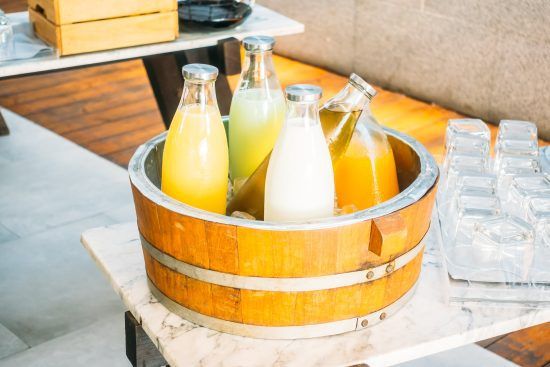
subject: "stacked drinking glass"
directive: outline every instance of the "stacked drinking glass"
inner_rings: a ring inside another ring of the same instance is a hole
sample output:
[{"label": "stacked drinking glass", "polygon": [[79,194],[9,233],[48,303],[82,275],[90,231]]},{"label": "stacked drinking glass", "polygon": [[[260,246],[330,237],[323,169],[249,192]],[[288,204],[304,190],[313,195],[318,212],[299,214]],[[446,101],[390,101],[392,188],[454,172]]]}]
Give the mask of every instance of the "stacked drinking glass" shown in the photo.
[{"label": "stacked drinking glass", "polygon": [[446,154],[438,196],[438,205],[444,241],[451,249],[449,253],[459,265],[481,270],[496,269],[507,274],[507,278],[521,281],[527,279],[537,247],[550,248],[550,180],[541,172],[536,127],[531,121],[504,120],[500,122],[495,148],[495,158],[493,162],[489,156],[490,132],[486,124],[479,119],[449,119],[446,134]]}]

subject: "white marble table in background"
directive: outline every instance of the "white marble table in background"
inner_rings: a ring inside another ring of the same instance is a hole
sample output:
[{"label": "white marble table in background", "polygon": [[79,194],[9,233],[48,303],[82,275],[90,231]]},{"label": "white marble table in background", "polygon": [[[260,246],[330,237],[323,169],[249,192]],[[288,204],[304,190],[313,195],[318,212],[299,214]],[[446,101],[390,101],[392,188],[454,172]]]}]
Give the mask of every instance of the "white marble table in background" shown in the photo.
[{"label": "white marble table in background", "polygon": [[137,228],[134,222],[92,229],[83,233],[81,241],[98,265],[107,276],[115,290],[171,366],[256,366],[263,365],[286,366],[344,366],[366,363],[370,366],[389,366],[541,323],[550,321],[550,309],[530,309],[453,306],[446,304],[443,292],[445,275],[442,270],[440,254],[433,233],[429,234],[418,288],[412,300],[397,314],[374,327],[336,336],[291,341],[285,340],[262,340],[235,336],[214,331],[193,324],[171,313],[153,297],[148,288]]},{"label": "white marble table in background", "polygon": [[[119,49],[88,53],[78,55],[59,57],[55,55],[40,56],[30,59],[4,62],[0,62],[0,78],[83,66],[131,59],[192,49],[214,46],[220,40],[232,37],[241,39],[247,36],[260,34],[272,36],[281,36],[302,33],[304,29],[304,25],[267,8],[255,4],[253,12],[241,25],[231,29],[212,32],[181,32],[179,38],[174,41]],[[16,24],[28,22],[28,12],[23,12],[8,14],[12,23]]]}]

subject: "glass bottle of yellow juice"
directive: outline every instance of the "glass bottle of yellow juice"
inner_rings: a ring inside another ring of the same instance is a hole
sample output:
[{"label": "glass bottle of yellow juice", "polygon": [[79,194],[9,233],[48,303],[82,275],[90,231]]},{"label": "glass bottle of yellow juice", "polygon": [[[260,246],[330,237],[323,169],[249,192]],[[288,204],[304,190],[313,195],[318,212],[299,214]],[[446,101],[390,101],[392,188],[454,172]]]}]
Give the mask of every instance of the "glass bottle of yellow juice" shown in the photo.
[{"label": "glass bottle of yellow juice", "polygon": [[228,186],[228,149],[225,131],[217,104],[214,85],[218,74],[218,69],[213,66],[201,64],[187,64],[182,70],[185,81],[182,97],[174,116],[167,135],[163,155],[161,188],[164,193],[182,202],[191,206],[216,213],[225,214],[226,208],[226,198]]},{"label": "glass bottle of yellow juice", "polygon": [[[321,125],[331,157],[333,165],[346,150],[354,130],[358,118],[363,108],[370,100],[376,92],[370,85],[357,75],[352,74],[345,87],[325,103],[319,112]],[[228,214],[238,211],[246,212],[259,219],[264,219],[264,199],[266,176],[269,159],[269,155],[254,172],[230,201],[228,205]]]},{"label": "glass bottle of yellow juice", "polygon": [[284,120],[286,106],[285,101],[272,61],[272,50],[275,42],[272,37],[264,36],[253,36],[244,38],[243,45],[245,52],[245,61],[238,87],[233,97],[230,110],[228,131],[229,139],[230,175],[236,189],[252,174],[273,148]]},{"label": "glass bottle of yellow juice", "polygon": [[321,88],[311,85],[294,85],[286,88],[286,96],[288,106],[284,125],[271,154],[266,178],[265,193],[265,220],[282,222],[303,221],[319,218],[324,218],[332,216],[334,212],[334,179],[331,158],[319,120],[319,110],[318,103],[322,93]]}]

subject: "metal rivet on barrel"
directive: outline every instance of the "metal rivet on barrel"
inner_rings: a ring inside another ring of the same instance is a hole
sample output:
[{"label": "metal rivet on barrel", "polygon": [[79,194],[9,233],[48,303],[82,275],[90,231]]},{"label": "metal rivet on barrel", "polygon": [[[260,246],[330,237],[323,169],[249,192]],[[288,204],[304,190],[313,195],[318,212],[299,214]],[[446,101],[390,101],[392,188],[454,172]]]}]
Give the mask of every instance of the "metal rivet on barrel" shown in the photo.
[{"label": "metal rivet on barrel", "polygon": [[380,315],[380,320],[384,320],[387,316],[388,315],[384,312],[383,311]]},{"label": "metal rivet on barrel", "polygon": [[372,271],[368,271],[367,276],[366,274],[367,279],[372,279],[374,276],[374,272]]},{"label": "metal rivet on barrel", "polygon": [[394,269],[394,264],[389,264],[386,268],[386,272],[389,273],[393,271]]},{"label": "metal rivet on barrel", "polygon": [[368,325],[368,321],[369,320],[366,319],[362,320],[361,325],[363,327],[367,327]]}]

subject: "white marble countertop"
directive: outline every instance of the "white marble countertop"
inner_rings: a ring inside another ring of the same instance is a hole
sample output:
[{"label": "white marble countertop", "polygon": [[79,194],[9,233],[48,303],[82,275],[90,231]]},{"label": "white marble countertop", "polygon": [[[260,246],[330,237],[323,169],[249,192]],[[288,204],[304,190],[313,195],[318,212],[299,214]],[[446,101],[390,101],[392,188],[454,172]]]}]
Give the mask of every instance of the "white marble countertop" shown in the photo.
[{"label": "white marble countertop", "polygon": [[137,227],[133,222],[88,230],[82,234],[82,242],[97,264],[108,277],[113,287],[171,366],[316,366],[345,366],[366,363],[370,366],[388,366],[545,322],[550,321],[550,309],[528,309],[478,306],[473,307],[446,305],[444,293],[444,272],[441,266],[441,259],[433,232],[428,235],[422,271],[418,287],[411,301],[399,313],[376,326],[358,331],[330,337],[289,341],[285,340],[263,340],[235,336],[214,331],[193,324],[171,313],[153,297],[148,288]]},{"label": "white marble countertop", "polygon": [[[112,50],[60,57],[53,55],[42,56],[24,60],[0,62],[0,78],[82,66],[143,57],[153,55],[217,45],[218,40],[230,37],[241,39],[247,36],[260,34],[274,36],[282,36],[300,33],[304,31],[304,25],[267,8],[259,5],[255,5],[253,12],[242,24],[234,28],[215,32],[181,32],[179,38],[174,41]],[[7,14],[13,24],[28,22],[28,12],[23,12]]]}]

